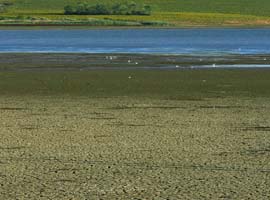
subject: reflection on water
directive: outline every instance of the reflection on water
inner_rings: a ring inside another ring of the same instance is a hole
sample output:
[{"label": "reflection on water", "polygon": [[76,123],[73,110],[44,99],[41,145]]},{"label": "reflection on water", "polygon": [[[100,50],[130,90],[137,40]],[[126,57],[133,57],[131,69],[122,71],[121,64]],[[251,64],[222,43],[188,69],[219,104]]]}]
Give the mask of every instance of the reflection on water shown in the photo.
[{"label": "reflection on water", "polygon": [[266,54],[270,53],[270,29],[136,29],[128,30],[4,30],[0,31],[0,52],[64,52],[87,53],[148,53],[171,54],[211,55],[230,54]]}]

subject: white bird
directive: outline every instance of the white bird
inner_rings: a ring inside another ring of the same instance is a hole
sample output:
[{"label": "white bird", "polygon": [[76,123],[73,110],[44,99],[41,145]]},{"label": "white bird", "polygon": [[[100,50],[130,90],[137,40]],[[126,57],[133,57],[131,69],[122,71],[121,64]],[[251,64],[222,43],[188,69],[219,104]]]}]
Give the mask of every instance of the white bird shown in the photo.
[{"label": "white bird", "polygon": [[128,63],[131,63],[131,60],[128,60]]},{"label": "white bird", "polygon": [[133,77],[130,76],[127,78],[131,79]]},{"label": "white bird", "polygon": [[216,64],[213,64],[212,67],[216,67]]},{"label": "white bird", "polygon": [[138,62],[135,62],[136,65],[138,65]]},{"label": "white bird", "polygon": [[179,68],[179,65],[176,65],[176,68]]}]

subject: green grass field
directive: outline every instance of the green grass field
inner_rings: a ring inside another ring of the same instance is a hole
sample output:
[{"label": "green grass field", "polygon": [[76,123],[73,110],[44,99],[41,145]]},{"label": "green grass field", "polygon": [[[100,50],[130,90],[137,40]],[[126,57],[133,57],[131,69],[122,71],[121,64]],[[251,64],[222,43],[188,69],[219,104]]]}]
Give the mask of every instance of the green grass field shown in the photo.
[{"label": "green grass field", "polygon": [[[76,19],[95,18],[105,18],[107,17],[115,19],[138,21],[164,21],[178,26],[191,25],[209,25],[216,26],[225,25],[229,26],[238,25],[270,25],[270,2],[266,0],[260,0],[256,1],[250,0],[221,0],[217,1],[213,0],[171,0],[167,1],[155,0],[138,0],[137,3],[145,3],[151,5],[153,9],[153,14],[150,16],[63,16],[63,7],[68,4],[75,4],[79,0],[69,0],[65,1],[61,0],[50,0],[46,1],[38,0],[9,0],[15,4],[9,8],[7,13],[0,14],[2,17],[6,17],[6,20],[2,20],[1,24],[13,23],[7,20],[7,17],[25,16],[32,17],[41,17],[45,19],[39,21],[40,24],[53,23],[52,20],[59,20],[54,23],[73,23],[67,21],[66,18]],[[104,0],[102,1],[95,1],[89,1],[94,4],[98,2],[109,3],[117,2],[115,0],[111,1]],[[25,23],[25,20],[18,20],[14,23]],[[32,20],[31,23],[38,23],[38,20]]]},{"label": "green grass field", "polygon": [[[141,3],[145,3],[153,6],[154,11],[169,12],[188,12],[211,13],[225,13],[249,15],[270,16],[270,2],[267,0],[256,0],[258,1],[250,0],[170,0],[166,1],[162,0],[137,0],[134,2]],[[10,2],[14,2],[14,6],[11,10],[11,12],[20,13],[26,12],[33,13],[41,13],[39,12],[48,13],[63,13],[63,7],[68,4],[74,4],[82,1],[78,0],[49,0],[45,1],[41,0],[10,0]],[[89,2],[94,4],[98,3],[108,3],[119,2],[119,0],[111,0],[113,1],[105,0],[100,1],[96,0],[86,0],[83,2]]]}]

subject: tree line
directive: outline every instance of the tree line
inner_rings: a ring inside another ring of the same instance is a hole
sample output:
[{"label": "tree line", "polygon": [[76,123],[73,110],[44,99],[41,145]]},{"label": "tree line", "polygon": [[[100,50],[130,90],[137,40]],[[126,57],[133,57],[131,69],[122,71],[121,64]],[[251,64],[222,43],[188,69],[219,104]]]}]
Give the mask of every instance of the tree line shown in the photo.
[{"label": "tree line", "polygon": [[69,15],[151,15],[151,6],[147,5],[141,5],[135,3],[135,2],[132,2],[128,3],[117,3],[112,5],[108,5],[99,3],[95,5],[92,5],[88,3],[78,3],[77,5],[71,6],[73,5],[68,5],[64,7],[64,14]]}]

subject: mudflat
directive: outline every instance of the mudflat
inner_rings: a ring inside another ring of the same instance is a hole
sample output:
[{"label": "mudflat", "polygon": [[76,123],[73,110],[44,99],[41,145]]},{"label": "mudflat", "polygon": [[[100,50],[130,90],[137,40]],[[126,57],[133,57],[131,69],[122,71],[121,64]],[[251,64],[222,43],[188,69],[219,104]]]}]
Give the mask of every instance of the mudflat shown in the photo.
[{"label": "mudflat", "polygon": [[[113,54],[109,53],[99,53],[95,54],[83,53],[0,53],[0,71],[60,71],[101,70],[133,70],[131,69],[140,70],[151,70],[155,69],[160,70],[170,70],[200,68],[211,68],[215,67],[226,68],[254,68],[254,66],[269,66],[270,54],[245,54],[241,55],[237,54],[225,54],[209,55],[205,54],[199,55],[192,55],[186,54],[178,55],[170,54],[166,55],[162,54],[145,54],[117,53]],[[246,66],[248,67],[241,67]]]},{"label": "mudflat", "polygon": [[109,70],[76,71],[1,70],[0,77],[0,199],[270,199],[270,186],[270,100],[270,69],[198,69],[162,71],[158,70]]}]

